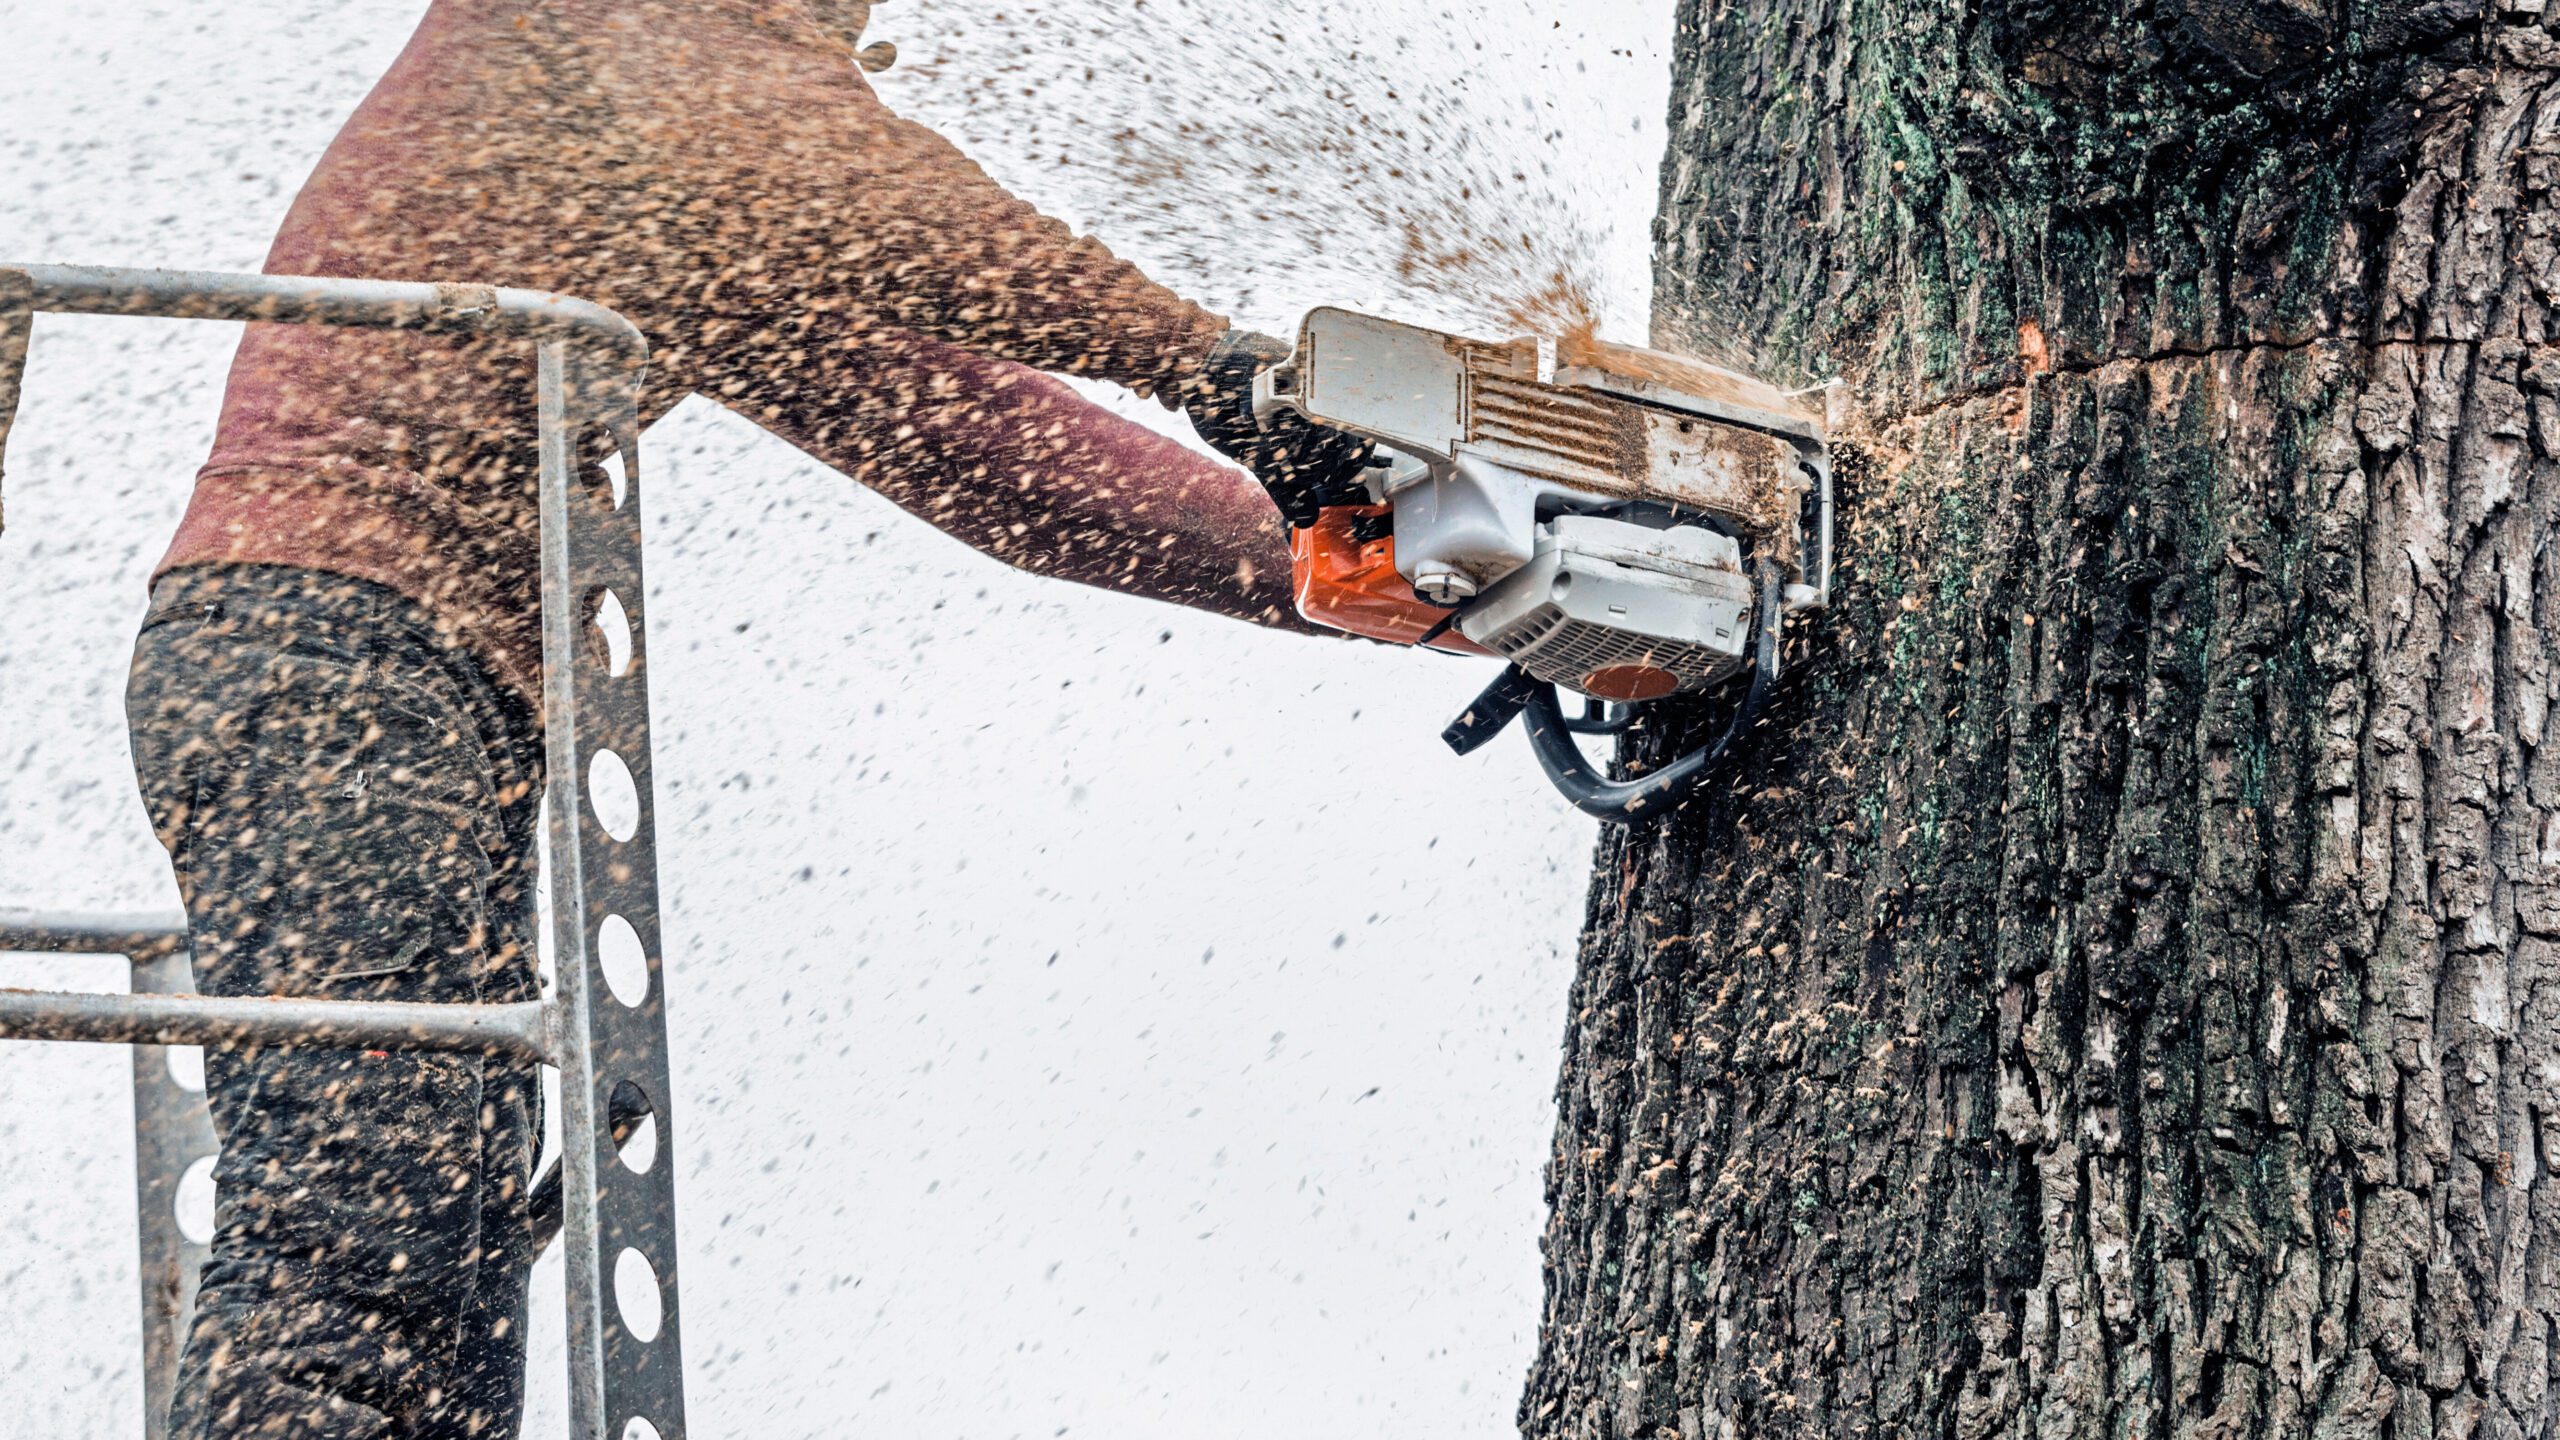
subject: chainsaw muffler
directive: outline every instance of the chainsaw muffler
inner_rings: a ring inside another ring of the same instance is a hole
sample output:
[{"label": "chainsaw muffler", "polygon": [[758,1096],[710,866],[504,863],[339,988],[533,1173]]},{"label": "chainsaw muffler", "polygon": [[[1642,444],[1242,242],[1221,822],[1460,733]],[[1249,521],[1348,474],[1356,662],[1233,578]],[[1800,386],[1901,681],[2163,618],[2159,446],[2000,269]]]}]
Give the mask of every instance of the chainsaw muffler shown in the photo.
[{"label": "chainsaw muffler", "polygon": [[[1505,657],[1524,679],[1497,683],[1460,722],[1471,748],[1523,711],[1547,771],[1584,810],[1618,822],[1656,811],[1694,786],[1698,773],[1755,714],[1776,669],[1776,636],[1786,614],[1827,604],[1832,568],[1832,476],[1821,422],[1761,381],[1674,356],[1584,339],[1493,344],[1328,307],[1305,317],[1292,358],[1259,379],[1257,409],[1285,408],[1376,441],[1381,462],[1367,473],[1365,503],[1328,507],[1291,537],[1298,609],[1313,622],[1382,640]],[[1713,690],[1748,672],[1751,686],[1724,740],[1636,782],[1597,778],[1571,741],[1556,689],[1623,706]]]}]

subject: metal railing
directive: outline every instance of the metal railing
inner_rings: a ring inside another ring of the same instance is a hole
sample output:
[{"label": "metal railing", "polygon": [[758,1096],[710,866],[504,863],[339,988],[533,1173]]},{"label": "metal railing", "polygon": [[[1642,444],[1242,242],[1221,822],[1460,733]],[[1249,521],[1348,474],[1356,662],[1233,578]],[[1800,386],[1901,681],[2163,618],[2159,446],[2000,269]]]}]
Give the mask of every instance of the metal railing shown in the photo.
[{"label": "metal railing", "polygon": [[[0,950],[126,954],[134,963],[131,995],[0,990],[0,1038],[134,1043],[147,1426],[151,1440],[164,1434],[169,1390],[204,1250],[179,1231],[173,1209],[180,1175],[215,1146],[202,1098],[173,1081],[162,1046],[243,1043],[499,1054],[541,1061],[561,1071],[562,1158],[533,1196],[539,1229],[556,1222],[565,1241],[569,1417],[575,1440],[684,1440],[673,1195],[673,1151],[655,852],[639,502],[638,405],[647,345],[620,315],[580,299],[494,287],[36,265],[0,267],[0,464],[15,411],[35,313],[54,312],[507,334],[536,341],[540,429],[541,590],[547,792],[557,985],[545,1001],[475,1006],[194,996],[181,918],[0,911]],[[615,835],[590,797],[591,767],[626,770],[640,801],[635,825]],[[580,479],[589,437],[609,443],[622,470],[611,486]],[[627,1162],[619,1141],[644,1120],[654,1120],[655,1142]],[[618,618],[628,645],[581,643],[583,629]],[[641,964],[617,963],[620,989],[606,979],[603,949],[619,941]]]}]

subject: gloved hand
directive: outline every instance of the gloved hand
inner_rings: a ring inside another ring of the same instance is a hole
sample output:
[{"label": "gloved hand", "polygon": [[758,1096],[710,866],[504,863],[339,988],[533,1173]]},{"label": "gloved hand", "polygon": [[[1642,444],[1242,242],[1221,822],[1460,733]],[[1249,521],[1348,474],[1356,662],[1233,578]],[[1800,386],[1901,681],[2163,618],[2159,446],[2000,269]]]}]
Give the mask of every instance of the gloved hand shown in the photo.
[{"label": "gloved hand", "polygon": [[1262,422],[1254,415],[1253,386],[1257,374],[1288,359],[1292,349],[1279,338],[1234,328],[1218,339],[1195,376],[1180,390],[1181,406],[1199,435],[1216,450],[1248,468],[1264,486],[1292,529],[1314,524],[1319,507],[1366,501],[1359,475],[1370,462],[1373,445],[1347,432],[1313,422],[1284,407]]}]

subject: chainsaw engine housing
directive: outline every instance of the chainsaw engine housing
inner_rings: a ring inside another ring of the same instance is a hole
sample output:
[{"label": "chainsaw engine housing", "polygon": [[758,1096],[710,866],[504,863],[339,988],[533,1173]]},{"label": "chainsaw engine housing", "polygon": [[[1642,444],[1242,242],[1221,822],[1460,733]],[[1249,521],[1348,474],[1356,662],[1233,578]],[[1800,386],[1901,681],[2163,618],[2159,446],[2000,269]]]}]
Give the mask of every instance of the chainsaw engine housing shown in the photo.
[{"label": "chainsaw engine housing", "polygon": [[1606,700],[1633,701],[1710,688],[1749,663],[1757,575],[1776,566],[1786,610],[1825,604],[1830,574],[1830,471],[1820,422],[1759,381],[1677,357],[1596,342],[1491,344],[1331,308],[1307,316],[1291,361],[1261,377],[1257,404],[1286,407],[1378,442],[1384,461],[1368,477],[1373,506],[1334,512],[1292,537],[1299,608],[1310,620],[1378,638],[1504,655],[1535,678]]},{"label": "chainsaw engine housing", "polygon": [[1732,537],[1689,525],[1655,530],[1597,516],[1563,515],[1538,528],[1537,548],[1530,561],[1504,576],[1468,606],[1458,622],[1464,633],[1537,677],[1602,699],[1629,702],[1706,689],[1731,677],[1744,666],[1754,596]]}]

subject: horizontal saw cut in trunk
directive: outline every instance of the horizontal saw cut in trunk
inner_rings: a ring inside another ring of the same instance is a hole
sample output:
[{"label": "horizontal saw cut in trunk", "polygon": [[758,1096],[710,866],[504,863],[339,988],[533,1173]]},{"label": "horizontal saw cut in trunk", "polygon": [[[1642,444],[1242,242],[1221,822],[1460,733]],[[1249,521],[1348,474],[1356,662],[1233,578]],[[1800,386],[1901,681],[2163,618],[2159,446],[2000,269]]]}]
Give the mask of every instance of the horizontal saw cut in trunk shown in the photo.
[{"label": "horizontal saw cut in trunk", "polygon": [[[2089,8],[2040,0],[1682,0],[1657,250],[1656,343],[1794,387],[1833,378],[1840,562],[1830,610],[1789,631],[1786,675],[1713,784],[1671,814],[1602,832],[1558,1084],[1541,1340],[1518,1417],[1530,1437],[2540,1437],[2560,1432],[2560,757],[2550,732],[2560,600],[2560,7],[2257,0]],[[1623,757],[1641,770],[1722,723],[1698,705],[1685,724],[1628,736]]]}]

